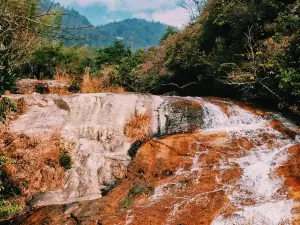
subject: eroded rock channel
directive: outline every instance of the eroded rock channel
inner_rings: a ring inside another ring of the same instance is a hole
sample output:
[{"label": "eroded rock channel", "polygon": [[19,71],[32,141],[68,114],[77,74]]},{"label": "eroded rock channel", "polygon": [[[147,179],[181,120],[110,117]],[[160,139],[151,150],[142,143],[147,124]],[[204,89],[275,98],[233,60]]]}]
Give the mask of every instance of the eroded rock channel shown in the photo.
[{"label": "eroded rock channel", "polygon": [[[111,224],[187,225],[198,224],[229,225],[263,225],[300,224],[299,204],[300,188],[300,135],[299,128],[279,116],[269,114],[242,104],[222,99],[165,97],[130,94],[122,95],[110,94],[72,95],[68,96],[42,95],[33,94],[24,97],[30,109],[11,125],[11,132],[42,136],[45,142],[54,132],[60,132],[63,142],[71,149],[72,167],[65,175],[63,187],[40,194],[31,201],[32,208],[26,213],[11,221],[11,224],[84,224],[88,225]],[[110,186],[114,187],[107,191],[103,191]]]}]

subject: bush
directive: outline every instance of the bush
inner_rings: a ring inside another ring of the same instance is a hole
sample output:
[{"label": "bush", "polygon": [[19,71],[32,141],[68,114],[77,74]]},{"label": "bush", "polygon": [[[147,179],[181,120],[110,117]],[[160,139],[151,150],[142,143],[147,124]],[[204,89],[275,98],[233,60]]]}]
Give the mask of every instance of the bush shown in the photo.
[{"label": "bush", "polygon": [[14,202],[4,199],[9,199],[13,197],[17,196],[21,194],[21,188],[11,180],[4,168],[5,165],[13,162],[14,161],[10,158],[4,156],[0,156],[0,218],[5,217],[12,213],[15,213],[19,211],[21,207],[20,205]]},{"label": "bush", "polygon": [[71,168],[71,157],[68,152],[64,149],[62,149],[60,155],[59,161],[61,166],[66,170],[72,169]]},{"label": "bush", "polygon": [[74,80],[73,79],[68,89],[69,91],[75,93],[80,92],[81,88],[81,81],[77,79]]},{"label": "bush", "polygon": [[0,61],[0,97],[7,90],[12,90],[10,89],[14,86],[17,79],[18,78],[14,72],[3,65],[3,62]]},{"label": "bush", "polygon": [[151,185],[142,183],[141,183],[134,185],[129,191],[129,192],[125,200],[121,202],[120,209],[126,209],[130,208],[132,204],[135,197],[144,194],[148,195],[152,193],[153,191],[153,187]]},{"label": "bush", "polygon": [[132,53],[130,47],[125,45],[122,41],[115,41],[113,45],[98,50],[95,62],[96,67],[99,69],[103,66],[106,65],[113,65],[120,64],[122,59],[125,57],[130,57]]},{"label": "bush", "polygon": [[16,106],[12,102],[9,98],[4,97],[0,102],[0,123],[4,123],[6,119],[7,113],[12,112],[16,112],[17,110]]},{"label": "bush", "polygon": [[9,214],[16,213],[20,210],[21,206],[19,204],[9,201],[4,200],[0,200],[0,218],[2,218],[8,216]]}]

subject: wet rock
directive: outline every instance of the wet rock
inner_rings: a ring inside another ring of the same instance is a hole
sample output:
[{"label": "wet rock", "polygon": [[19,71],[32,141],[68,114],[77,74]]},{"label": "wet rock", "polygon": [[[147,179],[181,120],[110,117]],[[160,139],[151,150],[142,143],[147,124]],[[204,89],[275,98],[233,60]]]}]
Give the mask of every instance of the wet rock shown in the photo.
[{"label": "wet rock", "polygon": [[[205,99],[195,99],[197,110],[186,113],[193,102],[186,103],[185,99],[165,97],[133,95],[76,95],[62,98],[70,107],[70,111],[58,109],[49,97],[43,107],[66,113],[61,128],[65,140],[72,140],[77,147],[73,153],[76,164],[68,177],[63,194],[78,193],[90,193],[93,189],[87,189],[82,192],[82,186],[86,188],[91,184],[87,178],[103,182],[97,187],[109,183],[113,173],[119,174],[120,171],[111,169],[123,166],[124,172],[119,185],[110,190],[106,196],[85,202],[77,198],[78,203],[62,206],[47,206],[33,211],[23,217],[15,220],[15,224],[59,224],[75,222],[79,224],[93,225],[100,224],[129,224],[133,225],[148,224],[160,225],[164,224],[173,225],[183,224],[190,225],[200,224],[207,225],[247,224],[262,225],[299,224],[299,130],[288,126],[292,133],[284,129],[286,124],[270,121],[263,116],[233,103],[226,104],[226,110],[219,106],[223,101],[219,104]],[[151,132],[165,131],[166,134],[176,132],[195,132],[151,138],[141,145],[132,160],[128,156],[128,161],[124,160],[127,155],[125,149],[129,148],[131,143],[124,133],[124,127],[128,118],[132,117],[138,111],[151,113]],[[195,130],[188,130],[190,120],[181,115],[190,115],[192,123],[197,120],[201,125]],[[30,126],[36,132],[49,131],[49,126],[43,130],[35,120]],[[29,126],[28,118],[20,118],[12,128],[14,129],[24,123]],[[97,176],[89,176],[96,164]],[[61,197],[57,191],[54,196],[60,204]],[[169,120],[163,115],[173,115],[174,120]],[[99,158],[93,156],[94,152],[99,153]],[[80,185],[73,185],[76,180]],[[41,114],[35,114],[41,119]],[[168,128],[169,122],[173,125]],[[114,157],[109,157],[112,152]],[[103,149],[100,153],[97,149]],[[107,172],[102,174],[103,169]],[[53,128],[54,124],[49,123]],[[27,132],[25,128],[22,132]]]},{"label": "wet rock", "polygon": [[[28,108],[25,114],[12,124],[10,129],[14,132],[29,135],[41,136],[45,140],[55,132],[61,133],[62,141],[67,145],[73,146],[70,152],[72,160],[72,168],[67,172],[63,190],[47,192],[35,198],[32,204],[39,206],[53,204],[64,204],[79,201],[96,199],[101,197],[101,190],[118,179],[124,178],[128,166],[135,155],[138,147],[134,151],[129,147],[134,146],[135,136],[139,139],[140,146],[147,140],[151,139],[153,134],[161,133],[163,134],[189,132],[193,131],[195,126],[201,127],[201,107],[200,103],[185,99],[133,94],[120,95],[116,94],[79,94],[66,96],[46,95],[40,95],[36,93],[25,97]],[[142,126],[148,128],[146,133],[137,134],[136,127]],[[146,118],[141,124],[139,118]]]}]

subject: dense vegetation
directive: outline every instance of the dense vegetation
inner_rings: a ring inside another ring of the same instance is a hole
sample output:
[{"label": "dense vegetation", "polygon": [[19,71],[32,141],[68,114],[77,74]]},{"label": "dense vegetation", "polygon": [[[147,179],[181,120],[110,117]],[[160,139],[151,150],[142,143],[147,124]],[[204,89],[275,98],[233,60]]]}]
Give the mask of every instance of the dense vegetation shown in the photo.
[{"label": "dense vegetation", "polygon": [[[159,94],[170,93],[182,95],[210,95],[243,99],[258,102],[288,110],[296,114],[300,112],[300,66],[300,22],[299,18],[300,10],[299,1],[293,0],[286,1],[256,0],[247,1],[243,0],[208,0],[204,5],[200,15],[185,29],[179,32],[171,27],[167,28],[165,34],[160,37],[160,45],[146,50],[135,50],[125,41],[106,38],[112,45],[99,48],[92,48],[87,45],[80,47],[76,45],[69,47],[64,46],[62,42],[55,42],[47,37],[37,43],[22,65],[17,67],[23,76],[39,78],[53,78],[55,74],[62,73],[71,76],[74,81],[72,87],[78,91],[82,76],[88,67],[89,74],[96,77],[104,77],[107,85],[122,86],[126,91],[145,92],[150,92]],[[127,20],[120,29],[117,22],[105,27],[109,30],[119,30],[114,35],[122,35],[122,30],[133,32],[140,20]],[[17,76],[16,69],[5,69],[0,71],[5,80],[2,91],[12,83],[9,78]],[[49,20],[58,25],[59,18],[51,16]],[[90,25],[85,19],[80,17],[81,21],[79,25]],[[52,34],[53,27],[45,31],[47,35]],[[9,61],[2,59],[1,65]],[[41,32],[35,30],[35,34]]]},{"label": "dense vegetation", "polygon": [[[147,48],[151,46],[159,44],[159,40],[166,30],[167,26],[158,22],[151,22],[141,19],[127,19],[123,21],[109,23],[109,24],[93,27],[86,17],[79,14],[76,10],[62,7],[59,3],[55,3],[51,8],[59,9],[62,13],[62,26],[72,28],[80,27],[84,27],[87,29],[74,29],[69,31],[70,35],[67,35],[70,40],[64,40],[66,45],[71,46],[75,44],[79,46],[88,45],[91,47],[104,47],[108,46],[112,44],[117,40],[122,40],[126,45],[130,45],[134,49],[143,48]],[[52,1],[48,0],[41,0],[41,10],[47,10],[52,3]],[[73,39],[71,34],[74,34],[77,38]],[[100,24],[103,21],[99,21]]]},{"label": "dense vegetation", "polygon": [[[82,45],[87,40],[77,40],[77,36],[85,35],[87,31],[73,28],[75,26],[90,26],[89,21],[72,10],[62,9],[78,16],[79,23],[62,16],[63,12],[59,5],[54,5],[50,11],[41,10],[39,0],[0,0],[0,95],[13,87],[16,80],[22,78],[52,79],[62,76],[71,80],[70,92],[80,92],[87,74],[99,82],[92,82],[86,85],[103,85],[91,91],[99,91],[103,87],[121,87],[127,91],[160,94],[192,95],[197,96],[208,95],[241,99],[276,108],[300,116],[300,0],[207,0],[202,9],[200,16],[194,17],[190,25],[181,31],[159,24],[155,24],[140,20],[127,20],[120,23],[113,23],[96,28],[97,32],[104,34],[102,41],[95,39],[88,45]],[[10,201],[19,191],[8,178],[3,169],[10,161],[0,155],[0,216],[17,211],[19,206]],[[8,99],[2,98],[0,102],[0,123],[4,122],[7,114],[16,110]],[[60,164],[66,169],[70,169],[71,163],[68,153],[63,150],[60,156]],[[159,42],[160,45],[146,49],[135,49],[139,47],[146,47]],[[70,39],[70,30],[76,33],[74,38]],[[68,109],[63,103],[57,103],[63,108]],[[136,145],[131,150],[134,157]],[[46,0],[41,3],[50,6]],[[119,35],[123,40],[115,40]],[[132,195],[127,200],[131,201]]]},{"label": "dense vegetation", "polygon": [[151,46],[159,44],[159,40],[166,30],[167,26],[158,22],[149,22],[145,20],[141,19],[125,19],[127,20],[117,22],[113,22],[105,25],[98,26],[93,29],[75,31],[74,34],[83,37],[88,37],[86,40],[72,41],[65,42],[69,45],[76,44],[80,46],[86,44],[92,47],[104,47],[108,46],[112,44],[117,40],[121,40],[127,45],[131,46],[131,48],[135,50],[139,48],[148,48]]},{"label": "dense vegetation", "polygon": [[183,95],[211,95],[249,100],[262,103],[266,106],[277,106],[282,109],[286,109],[296,114],[300,114],[300,8],[300,2],[295,0],[286,1],[256,0],[208,0],[205,5],[200,16],[189,26],[177,35],[165,41],[163,45],[157,48],[158,53],[147,61],[147,69],[141,74],[148,75],[154,72],[161,77],[168,77],[166,84],[155,89],[158,93],[173,91]]}]

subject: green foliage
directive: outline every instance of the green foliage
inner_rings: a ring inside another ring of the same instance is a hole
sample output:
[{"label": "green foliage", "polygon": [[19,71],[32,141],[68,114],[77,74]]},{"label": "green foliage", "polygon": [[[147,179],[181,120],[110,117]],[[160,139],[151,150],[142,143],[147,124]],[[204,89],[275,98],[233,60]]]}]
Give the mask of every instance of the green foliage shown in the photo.
[{"label": "green foliage", "polygon": [[62,149],[60,153],[60,156],[59,161],[61,166],[66,170],[72,169],[71,168],[71,166],[72,162],[71,157],[67,151],[65,150],[67,149]]},{"label": "green foliage", "polygon": [[166,32],[161,38],[160,40],[160,44],[163,44],[164,40],[165,41],[170,37],[177,34],[178,33],[178,29],[175,28],[171,26],[168,26]]},{"label": "green foliage", "polygon": [[135,197],[144,194],[148,195],[152,193],[153,191],[153,187],[149,184],[141,183],[139,183],[135,185],[130,189],[128,194],[125,200],[121,203],[120,208],[121,209],[126,209],[130,208],[132,204]]},{"label": "green foliage", "polygon": [[3,168],[6,164],[13,163],[13,159],[4,156],[0,156],[0,218],[5,217],[12,213],[15,213],[19,211],[21,207],[20,205],[14,202],[4,199],[10,199],[8,198],[13,197],[21,194],[21,190],[18,185],[17,185],[11,180],[6,172]]},{"label": "green foliage", "polygon": [[4,61],[3,63],[0,58],[0,97],[6,90],[10,90],[14,85],[18,77],[16,75],[13,71],[4,65]]},{"label": "green foliage", "polygon": [[60,52],[62,47],[62,45],[43,45],[34,52],[30,61],[27,65],[29,70],[28,72],[35,77],[39,79],[46,77],[52,78],[55,72],[55,69],[59,62],[63,61],[63,57]]},{"label": "green foliage", "polygon": [[2,198],[6,198],[13,197],[17,196],[21,194],[21,190],[19,186],[12,180],[11,179],[7,173],[1,167],[0,172],[0,195]]},{"label": "green foliage", "polygon": [[[41,13],[39,9],[40,0],[32,0],[22,1],[11,0],[7,1],[1,1],[0,16],[0,96],[6,90],[10,90],[14,85],[16,80],[21,77],[24,65],[28,62],[32,53],[38,45],[37,44],[41,37],[48,36],[55,36],[55,32],[59,29],[58,25],[59,19],[50,9],[41,16]],[[40,65],[38,63],[36,70],[43,73],[43,68],[39,69]],[[39,59],[39,55],[36,55],[36,60]]]},{"label": "green foliage", "polygon": [[96,64],[97,68],[100,68],[105,65],[111,65],[120,64],[122,59],[125,57],[129,57],[131,55],[131,51],[129,47],[125,45],[122,41],[115,41],[113,45],[103,48],[104,49],[101,48],[98,50],[96,58]]},{"label": "green foliage", "polygon": [[20,210],[21,206],[20,205],[10,201],[2,200],[1,198],[0,203],[0,218],[2,218],[8,216],[9,214],[16,213]]},{"label": "green foliage", "polygon": [[144,51],[142,50],[138,50],[138,51],[122,58],[119,63],[115,67],[114,73],[111,74],[110,81],[111,84],[115,84],[123,87],[128,91],[138,92],[142,92],[143,87],[144,88],[141,84],[142,79],[135,74],[136,70],[139,64],[140,65],[143,61],[144,63]]},{"label": "green foliage", "polygon": [[17,110],[17,108],[13,102],[12,104],[12,101],[8,98],[4,97],[0,102],[0,123],[4,123],[6,119],[7,113],[12,112],[16,112]]},{"label": "green foliage", "polygon": [[81,87],[81,81],[77,79],[76,79],[72,80],[72,81],[68,89],[70,92],[76,93],[80,91]]},{"label": "green foliage", "polygon": [[130,196],[129,196],[121,203],[120,208],[121,209],[129,209],[131,206],[133,202],[133,198]]},{"label": "green foliage", "polygon": [[163,45],[166,50],[164,61],[172,75],[168,82],[177,84],[181,86],[194,82],[199,85],[180,90],[180,94],[187,95],[212,95],[224,97],[231,97],[264,102],[274,106],[278,104],[285,105],[289,108],[300,109],[299,94],[299,40],[300,20],[299,1],[275,1],[271,0],[259,1],[234,0],[234,1],[213,0],[207,2],[202,13],[196,21],[170,41],[165,41]]}]

